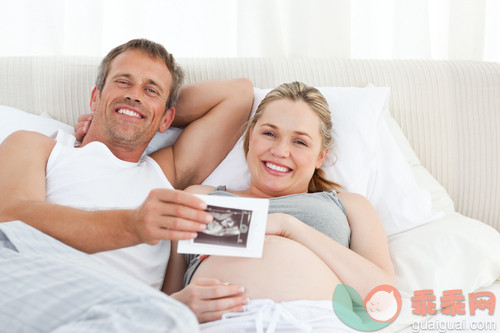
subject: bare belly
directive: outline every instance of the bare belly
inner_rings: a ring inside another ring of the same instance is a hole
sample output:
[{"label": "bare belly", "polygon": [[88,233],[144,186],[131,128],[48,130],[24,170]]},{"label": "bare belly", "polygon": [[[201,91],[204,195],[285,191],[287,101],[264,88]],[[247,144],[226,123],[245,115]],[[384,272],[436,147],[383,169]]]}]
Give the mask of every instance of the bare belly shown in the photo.
[{"label": "bare belly", "polygon": [[216,256],[211,256],[204,260],[194,274],[193,279],[200,277],[215,278],[234,284],[245,286],[246,296],[252,299],[269,298],[275,301],[283,301],[303,299],[316,300],[331,299],[336,285],[340,282],[338,278],[322,260],[310,250],[301,244],[286,238],[275,236],[266,236],[262,258],[243,258]]}]

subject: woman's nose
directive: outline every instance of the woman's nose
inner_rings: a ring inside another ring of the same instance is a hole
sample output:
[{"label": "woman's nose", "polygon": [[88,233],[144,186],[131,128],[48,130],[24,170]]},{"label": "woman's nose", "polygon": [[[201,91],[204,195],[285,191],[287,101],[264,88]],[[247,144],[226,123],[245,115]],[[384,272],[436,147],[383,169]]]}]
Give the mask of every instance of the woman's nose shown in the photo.
[{"label": "woman's nose", "polygon": [[280,141],[275,142],[271,150],[271,152],[274,156],[281,157],[288,157],[289,153],[289,148],[287,143],[283,140],[278,140]]}]

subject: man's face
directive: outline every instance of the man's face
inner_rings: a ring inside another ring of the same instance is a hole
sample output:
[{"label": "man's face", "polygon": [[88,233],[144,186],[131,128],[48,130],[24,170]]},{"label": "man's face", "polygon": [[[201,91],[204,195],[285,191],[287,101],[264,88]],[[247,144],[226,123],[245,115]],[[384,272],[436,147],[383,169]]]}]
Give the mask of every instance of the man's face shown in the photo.
[{"label": "man's face", "polygon": [[132,148],[137,145],[147,145],[158,130],[165,131],[170,124],[173,117],[173,110],[169,110],[165,115],[165,108],[172,81],[172,75],[161,59],[154,59],[139,50],[131,50],[118,55],[112,62],[102,92],[96,89],[92,92],[91,107],[94,112],[94,119],[92,123],[96,128],[101,140],[108,143]]}]

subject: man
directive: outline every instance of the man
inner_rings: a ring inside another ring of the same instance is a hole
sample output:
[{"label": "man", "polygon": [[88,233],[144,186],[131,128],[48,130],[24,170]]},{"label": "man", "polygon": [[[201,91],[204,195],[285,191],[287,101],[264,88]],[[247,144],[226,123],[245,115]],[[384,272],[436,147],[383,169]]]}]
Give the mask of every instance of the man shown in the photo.
[{"label": "man", "polygon": [[[112,50],[102,61],[96,83],[91,96],[90,107],[94,113],[92,124],[78,149],[64,143],[69,139],[61,132],[55,140],[33,132],[17,132],[5,139],[0,148],[0,222],[19,220],[82,252],[90,253],[132,276],[158,288],[161,284],[168,258],[169,243],[164,240],[191,239],[211,221],[211,216],[204,211],[206,204],[199,199],[176,189],[183,189],[192,184],[201,183],[223,159],[241,134],[241,126],[248,117],[252,101],[252,86],[247,80],[216,81],[200,83],[183,89],[177,104],[183,74],[171,55],[160,45],[146,40],[133,40]],[[188,299],[203,298],[206,302],[198,302],[196,314],[210,320],[218,318],[222,313],[240,308],[246,301],[241,295],[241,287],[228,285],[216,280],[196,284],[175,296],[188,304]],[[23,230],[34,237],[43,237],[21,223],[0,223],[0,252],[5,262],[11,262],[12,256],[31,256],[36,249],[22,253],[23,243],[15,236]],[[179,112],[174,124],[179,127],[188,124],[174,145],[155,152],[149,157],[142,154],[157,131],[163,132],[173,123],[176,108]],[[60,246],[50,238],[51,248]],[[48,261],[47,266],[58,265]]]}]

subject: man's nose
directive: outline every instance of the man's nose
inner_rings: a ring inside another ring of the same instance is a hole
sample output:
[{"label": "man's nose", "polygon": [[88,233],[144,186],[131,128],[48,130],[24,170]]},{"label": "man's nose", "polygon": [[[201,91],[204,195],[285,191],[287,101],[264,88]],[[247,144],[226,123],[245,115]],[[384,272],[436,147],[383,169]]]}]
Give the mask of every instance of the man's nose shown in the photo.
[{"label": "man's nose", "polygon": [[142,92],[142,88],[140,88],[136,86],[133,86],[129,89],[128,90],[126,95],[126,99],[133,101],[137,103],[141,103],[142,98],[141,96]]}]

